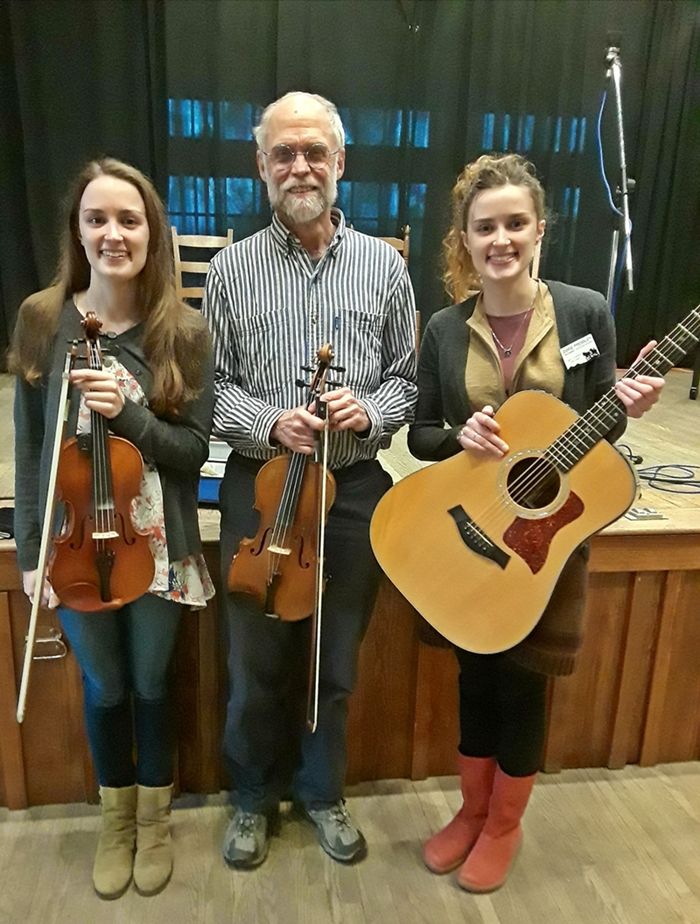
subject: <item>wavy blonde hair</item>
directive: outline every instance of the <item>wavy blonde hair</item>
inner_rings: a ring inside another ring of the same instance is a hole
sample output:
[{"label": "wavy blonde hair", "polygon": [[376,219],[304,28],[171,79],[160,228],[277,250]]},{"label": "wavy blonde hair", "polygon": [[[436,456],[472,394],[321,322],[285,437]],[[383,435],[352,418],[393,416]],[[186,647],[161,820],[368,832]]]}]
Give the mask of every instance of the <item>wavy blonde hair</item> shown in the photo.
[{"label": "wavy blonde hair", "polygon": [[112,158],[102,158],[88,163],[79,174],[66,200],[64,225],[56,274],[51,286],[28,297],[21,306],[8,355],[8,369],[36,386],[47,369],[50,351],[64,302],[74,294],[89,288],[91,268],[80,240],[79,225],[79,207],[84,190],[91,181],[101,176],[112,176],[127,182],[136,188],[143,199],[149,230],[148,255],[143,269],[137,278],[138,296],[144,327],[143,348],[153,375],[153,384],[148,404],[159,415],[176,416],[182,405],[195,397],[201,387],[202,359],[208,347],[207,324],[199,314],[177,297],[174,284],[173,261],[169,230],[164,208],[159,196],[149,179],[136,168]]},{"label": "wavy blonde hair", "polygon": [[458,177],[451,194],[452,206],[452,223],[442,243],[444,271],[443,280],[447,293],[456,302],[462,302],[469,293],[481,288],[481,280],[473,265],[471,258],[462,240],[462,232],[466,230],[470,207],[475,197],[480,191],[507,185],[523,186],[530,191],[538,221],[545,219],[545,197],[543,188],[536,175],[534,165],[518,154],[481,155],[477,160],[467,165]]}]

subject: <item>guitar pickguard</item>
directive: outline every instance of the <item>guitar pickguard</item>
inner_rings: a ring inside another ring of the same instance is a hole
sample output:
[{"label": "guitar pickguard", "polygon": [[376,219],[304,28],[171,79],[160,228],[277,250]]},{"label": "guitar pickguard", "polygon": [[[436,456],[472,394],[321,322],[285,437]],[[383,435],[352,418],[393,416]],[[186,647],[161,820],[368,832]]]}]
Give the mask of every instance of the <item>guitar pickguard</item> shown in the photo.
[{"label": "guitar pickguard", "polygon": [[538,573],[545,564],[552,539],[561,528],[581,516],[584,509],[583,501],[572,491],[564,505],[551,516],[540,519],[528,519],[517,517],[504,533],[503,537],[504,543],[523,559],[533,574]]}]

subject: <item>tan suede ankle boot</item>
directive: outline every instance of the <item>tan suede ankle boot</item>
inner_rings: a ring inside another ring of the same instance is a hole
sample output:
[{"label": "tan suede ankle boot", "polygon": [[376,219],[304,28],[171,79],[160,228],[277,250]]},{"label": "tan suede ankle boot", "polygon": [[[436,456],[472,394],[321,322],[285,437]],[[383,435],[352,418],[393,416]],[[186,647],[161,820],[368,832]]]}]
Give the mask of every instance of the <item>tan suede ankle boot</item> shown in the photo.
[{"label": "tan suede ankle boot", "polygon": [[102,813],[102,830],[100,834],[93,869],[93,884],[96,892],[101,898],[109,900],[118,898],[125,892],[132,878],[136,825],[136,785],[127,787],[100,787],[100,794]]},{"label": "tan suede ankle boot", "polygon": [[136,856],[134,866],[134,881],[136,889],[141,895],[148,896],[157,894],[166,886],[172,874],[173,866],[173,853],[169,824],[173,786],[149,787],[138,785],[137,813]]}]

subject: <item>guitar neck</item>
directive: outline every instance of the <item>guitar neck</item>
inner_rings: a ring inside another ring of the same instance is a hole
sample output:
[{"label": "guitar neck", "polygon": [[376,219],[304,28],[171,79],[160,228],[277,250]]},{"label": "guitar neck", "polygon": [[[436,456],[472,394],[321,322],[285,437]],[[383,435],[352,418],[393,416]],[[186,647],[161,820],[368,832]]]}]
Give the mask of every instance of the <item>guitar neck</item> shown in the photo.
[{"label": "guitar neck", "polygon": [[[568,471],[624,417],[626,413],[624,405],[617,396],[615,389],[611,388],[583,415],[574,422],[546,451],[545,456],[562,472]],[[700,305],[698,305],[649,353],[636,361],[623,377],[633,379],[641,375],[662,376],[700,342]]]}]

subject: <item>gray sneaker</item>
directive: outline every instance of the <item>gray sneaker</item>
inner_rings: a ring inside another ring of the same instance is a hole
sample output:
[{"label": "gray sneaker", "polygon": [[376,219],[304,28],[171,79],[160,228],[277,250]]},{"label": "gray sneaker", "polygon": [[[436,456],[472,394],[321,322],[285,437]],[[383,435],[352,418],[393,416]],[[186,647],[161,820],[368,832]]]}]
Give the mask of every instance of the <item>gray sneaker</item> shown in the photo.
[{"label": "gray sneaker", "polygon": [[226,831],[223,842],[223,857],[228,865],[237,868],[252,868],[261,864],[266,858],[269,847],[268,817],[261,813],[247,812],[237,807]]},{"label": "gray sneaker", "polygon": [[348,863],[362,858],[366,853],[366,839],[353,823],[343,800],[339,801],[328,808],[315,809],[304,807],[303,812],[306,818],[314,824],[319,842],[324,851],[337,861]]}]

